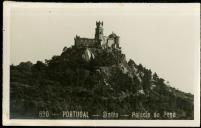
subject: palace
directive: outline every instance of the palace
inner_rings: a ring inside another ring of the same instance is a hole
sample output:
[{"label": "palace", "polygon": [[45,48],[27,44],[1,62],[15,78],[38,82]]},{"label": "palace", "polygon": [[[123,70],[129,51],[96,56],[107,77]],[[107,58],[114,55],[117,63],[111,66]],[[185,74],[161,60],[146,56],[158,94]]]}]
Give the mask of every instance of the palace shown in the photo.
[{"label": "palace", "polygon": [[95,36],[93,39],[87,38],[81,38],[81,37],[76,35],[75,39],[74,37],[75,45],[77,47],[82,47],[97,48],[109,49],[108,48],[116,49],[120,50],[121,48],[119,46],[119,39],[120,37],[116,35],[116,34],[112,32],[113,33],[108,36],[104,36],[103,31],[104,30],[103,27],[103,22],[98,21],[97,23],[96,21]]}]

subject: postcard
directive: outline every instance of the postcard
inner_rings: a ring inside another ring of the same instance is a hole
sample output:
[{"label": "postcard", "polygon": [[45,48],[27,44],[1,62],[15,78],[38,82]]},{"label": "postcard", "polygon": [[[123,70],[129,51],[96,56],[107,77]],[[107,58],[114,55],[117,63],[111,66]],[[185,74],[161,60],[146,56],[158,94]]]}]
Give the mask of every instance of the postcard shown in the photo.
[{"label": "postcard", "polygon": [[3,125],[12,126],[200,126],[200,4],[196,3],[181,4],[177,3],[172,4],[142,3],[53,3],[31,2],[4,2],[3,7],[3,108]]}]

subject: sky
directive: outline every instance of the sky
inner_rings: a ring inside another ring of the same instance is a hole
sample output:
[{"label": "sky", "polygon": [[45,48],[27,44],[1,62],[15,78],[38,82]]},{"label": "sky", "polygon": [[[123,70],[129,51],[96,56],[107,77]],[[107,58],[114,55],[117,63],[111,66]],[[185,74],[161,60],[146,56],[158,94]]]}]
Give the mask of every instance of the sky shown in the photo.
[{"label": "sky", "polygon": [[198,4],[78,4],[29,4],[19,5],[11,7],[10,16],[10,64],[18,65],[21,62],[30,61],[34,63],[38,60],[43,61],[50,58],[55,55],[60,55],[64,46],[71,47],[74,43],[74,38],[76,34],[82,37],[94,38],[96,21],[104,21],[104,35],[108,35],[113,32],[120,36],[120,45],[124,54],[126,54],[126,60],[133,59],[137,64],[141,63],[142,65],[156,73],[170,83],[170,85],[183,91],[193,93],[197,82],[197,70],[199,69],[200,31],[200,12]]}]

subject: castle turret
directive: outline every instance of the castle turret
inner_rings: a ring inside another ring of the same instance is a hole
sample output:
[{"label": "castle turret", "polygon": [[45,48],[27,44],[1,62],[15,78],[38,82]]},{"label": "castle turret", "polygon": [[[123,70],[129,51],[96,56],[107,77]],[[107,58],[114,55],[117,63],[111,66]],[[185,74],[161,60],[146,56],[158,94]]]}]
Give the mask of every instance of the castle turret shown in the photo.
[{"label": "castle turret", "polygon": [[102,41],[103,39],[103,22],[97,21],[99,22],[96,22],[95,36],[95,39]]}]

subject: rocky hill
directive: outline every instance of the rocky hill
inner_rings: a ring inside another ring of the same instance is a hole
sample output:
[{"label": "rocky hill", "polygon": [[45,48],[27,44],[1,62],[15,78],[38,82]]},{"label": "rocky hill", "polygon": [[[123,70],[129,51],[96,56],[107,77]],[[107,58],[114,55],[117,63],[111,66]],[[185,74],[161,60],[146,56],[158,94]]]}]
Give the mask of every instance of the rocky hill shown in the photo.
[{"label": "rocky hill", "polygon": [[[136,64],[133,60],[126,61],[125,56],[120,50],[112,49],[86,48],[78,48],[73,46],[69,48],[64,48],[60,56],[54,56],[49,60],[45,60],[45,63],[39,61],[33,65],[31,62],[21,62],[18,66],[10,65],[10,87],[11,91],[10,100],[11,118],[39,118],[37,114],[41,111],[47,111],[51,113],[60,113],[65,110],[77,110],[88,111],[89,115],[100,114],[104,111],[117,112],[120,114],[129,114],[132,112],[148,112],[152,113],[157,112],[162,115],[166,112],[175,112],[177,116],[173,119],[193,119],[193,110],[194,106],[193,103],[194,99],[192,94],[183,92],[172,87],[156,74],[149,69],[147,69],[140,64]],[[151,117],[148,119],[170,119],[165,116],[161,116],[157,118]],[[120,117],[117,119],[131,119],[131,116],[126,117]],[[60,116],[48,116],[48,118],[63,118]],[[145,119],[145,117],[138,117],[132,119]],[[94,117],[90,116],[89,119],[97,119]]]}]

